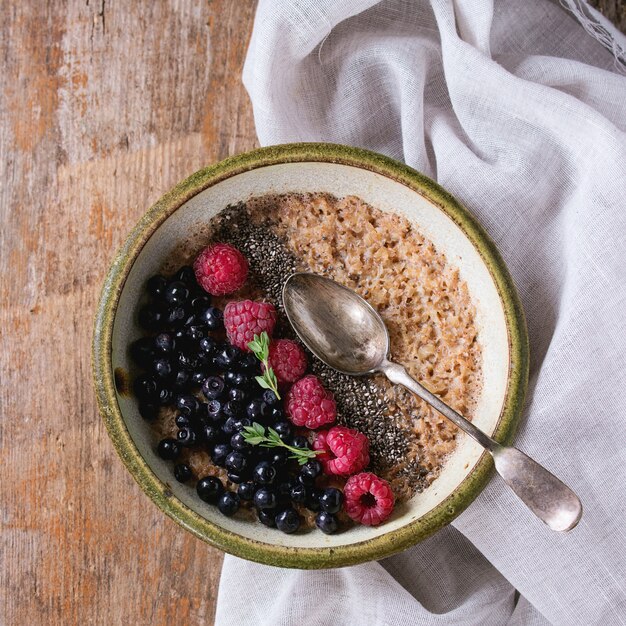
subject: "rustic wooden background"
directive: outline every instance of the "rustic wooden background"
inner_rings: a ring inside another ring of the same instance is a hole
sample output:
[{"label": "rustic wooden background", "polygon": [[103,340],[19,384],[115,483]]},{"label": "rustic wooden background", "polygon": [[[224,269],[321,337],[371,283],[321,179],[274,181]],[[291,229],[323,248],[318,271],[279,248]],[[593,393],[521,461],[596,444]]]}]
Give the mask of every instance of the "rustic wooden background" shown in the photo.
[{"label": "rustic wooden background", "polygon": [[239,78],[256,7],[254,0],[235,0],[109,3],[101,0],[0,2],[0,276],[1,389],[0,566],[0,624],[31,625],[64,624],[212,624],[222,555],[167,519],[145,496],[117,458],[95,406],[90,370],[92,321],[102,279],[113,254],[146,208],[175,183],[205,165],[257,145],[250,105]]},{"label": "rustic wooden background", "polygon": [[[232,0],[117,3],[109,0],[27,1],[0,4],[0,335],[3,347],[0,353],[0,453],[2,472],[0,487],[0,624],[195,624],[212,622],[222,556],[167,519],[141,492],[115,455],[96,410],[90,376],[92,318],[104,272],[115,250],[147,207],[171,186],[202,166],[256,146],[252,114],[240,77],[256,1]],[[620,0],[601,0],[606,14],[624,28],[624,6]]]}]

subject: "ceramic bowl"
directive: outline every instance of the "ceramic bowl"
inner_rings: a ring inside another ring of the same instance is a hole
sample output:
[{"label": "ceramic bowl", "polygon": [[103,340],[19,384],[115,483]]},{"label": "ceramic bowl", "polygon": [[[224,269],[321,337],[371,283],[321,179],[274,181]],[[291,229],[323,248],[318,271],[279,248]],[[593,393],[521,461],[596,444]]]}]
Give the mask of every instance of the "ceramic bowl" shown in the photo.
[{"label": "ceramic bowl", "polygon": [[463,433],[442,472],[427,490],[400,506],[386,523],[377,527],[359,526],[331,537],[317,531],[287,535],[254,522],[225,517],[214,507],[199,500],[193,487],[173,481],[171,465],[156,456],[154,436],[138,412],[136,400],[116,387],[115,372],[130,370],[126,347],[141,334],[136,322],[137,301],[147,278],[159,271],[163,263],[181,243],[227,205],[261,194],[293,192],[326,192],[339,196],[353,194],[384,211],[398,211],[416,225],[460,272],[466,282],[477,311],[476,318],[483,355],[484,385],[474,423],[501,442],[509,441],[520,416],[527,381],[528,349],[524,316],[511,279],[493,243],[469,212],[433,181],[401,163],[375,153],[333,144],[295,144],[270,147],[235,156],[199,171],[164,195],[142,218],[116,256],[107,275],[97,313],[94,338],[94,378],[100,409],[113,443],[129,471],[158,507],[195,535],[230,554],[276,566],[307,568],[339,567],[385,557],[419,542],[449,523],[467,507],[488,482],[492,467],[491,457]]}]

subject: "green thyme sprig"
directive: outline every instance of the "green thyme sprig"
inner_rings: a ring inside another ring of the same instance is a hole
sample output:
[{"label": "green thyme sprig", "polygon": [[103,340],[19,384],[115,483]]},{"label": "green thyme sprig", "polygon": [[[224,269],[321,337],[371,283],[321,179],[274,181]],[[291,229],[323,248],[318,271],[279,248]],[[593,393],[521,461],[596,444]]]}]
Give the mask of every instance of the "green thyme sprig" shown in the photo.
[{"label": "green thyme sprig", "polygon": [[264,370],[262,376],[255,376],[257,382],[262,388],[272,390],[279,400],[278,384],[276,376],[273,370],[269,365],[268,361],[269,357],[269,349],[270,339],[266,331],[262,331],[261,335],[254,335],[253,341],[247,343],[248,347],[261,362]]},{"label": "green thyme sprig", "polygon": [[254,446],[258,445],[262,447],[272,448],[281,447],[286,448],[290,453],[289,458],[297,460],[300,465],[304,465],[308,461],[315,458],[317,454],[319,454],[323,451],[316,451],[306,448],[299,448],[291,446],[282,441],[277,431],[270,427],[266,428],[255,421],[251,426],[247,426],[242,430],[245,441],[249,444]]}]

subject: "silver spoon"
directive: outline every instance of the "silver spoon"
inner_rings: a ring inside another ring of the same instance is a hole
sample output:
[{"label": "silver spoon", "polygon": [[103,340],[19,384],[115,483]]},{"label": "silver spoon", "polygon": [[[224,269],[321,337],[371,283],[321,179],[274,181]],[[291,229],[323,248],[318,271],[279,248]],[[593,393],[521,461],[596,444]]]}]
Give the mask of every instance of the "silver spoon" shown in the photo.
[{"label": "silver spoon", "polygon": [[497,472],[534,514],[555,531],[568,531],[576,526],[582,516],[582,504],[574,492],[545,468],[515,448],[501,445],[426,389],[409,375],[403,366],[389,360],[389,337],[387,329],[379,314],[360,296],[332,280],[315,274],[297,273],[289,277],[283,288],[283,302],[288,319],[303,342],[317,357],[329,366],[345,374],[360,376],[382,371],[392,383],[402,385],[420,397],[464,431],[492,454]]}]

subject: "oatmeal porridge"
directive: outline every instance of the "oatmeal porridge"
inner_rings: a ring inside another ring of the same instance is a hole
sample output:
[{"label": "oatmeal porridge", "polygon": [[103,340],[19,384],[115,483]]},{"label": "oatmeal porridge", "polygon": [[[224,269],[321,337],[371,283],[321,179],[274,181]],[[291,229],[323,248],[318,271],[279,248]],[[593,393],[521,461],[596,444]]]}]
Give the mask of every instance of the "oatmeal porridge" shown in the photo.
[{"label": "oatmeal porridge", "polygon": [[[282,311],[281,290],[286,278],[295,271],[309,271],[329,277],[362,295],[380,314],[389,328],[392,358],[406,366],[409,373],[460,413],[472,419],[481,389],[481,350],[475,323],[475,312],[465,283],[461,280],[457,269],[403,216],[380,211],[355,197],[338,198],[322,193],[253,197],[246,203],[228,207],[186,240],[163,268],[163,274],[172,274],[181,266],[192,264],[200,251],[219,242],[240,250],[249,265],[247,281],[231,295],[213,295],[210,306],[219,312],[238,302],[268,302],[276,312],[274,336],[299,344]],[[378,375],[366,378],[349,377],[326,367],[300,344],[298,348],[306,357],[308,378],[314,379],[335,399],[336,424],[365,435],[368,445],[363,453],[368,471],[389,485],[397,501],[404,501],[425,488],[437,477],[456,443],[456,427],[424,402]],[[237,491],[236,473],[215,460],[215,450],[193,440],[177,451],[177,463],[186,467],[184,478],[195,481],[207,476],[217,478],[226,489]],[[181,427],[189,429],[181,408],[171,402],[159,408],[152,424],[156,437],[171,441],[180,440]],[[325,507],[294,499],[293,506],[307,527],[317,525],[323,530]],[[307,483],[301,479],[308,490],[340,490],[346,486],[346,476],[326,472]],[[316,433],[302,428],[291,418],[295,436],[308,437],[314,459]],[[346,506],[338,511],[329,505],[341,528],[351,523]],[[194,372],[198,381],[193,393],[202,402],[201,380],[209,371]],[[254,506],[242,501],[237,513],[254,517]],[[283,386],[280,393],[292,401],[296,393]],[[210,333],[218,342],[224,340],[223,330]],[[256,506],[258,518],[269,525],[261,515],[262,506]],[[320,443],[319,460],[327,467]],[[199,327],[198,337],[208,332]],[[302,380],[292,385],[305,387]]]}]

